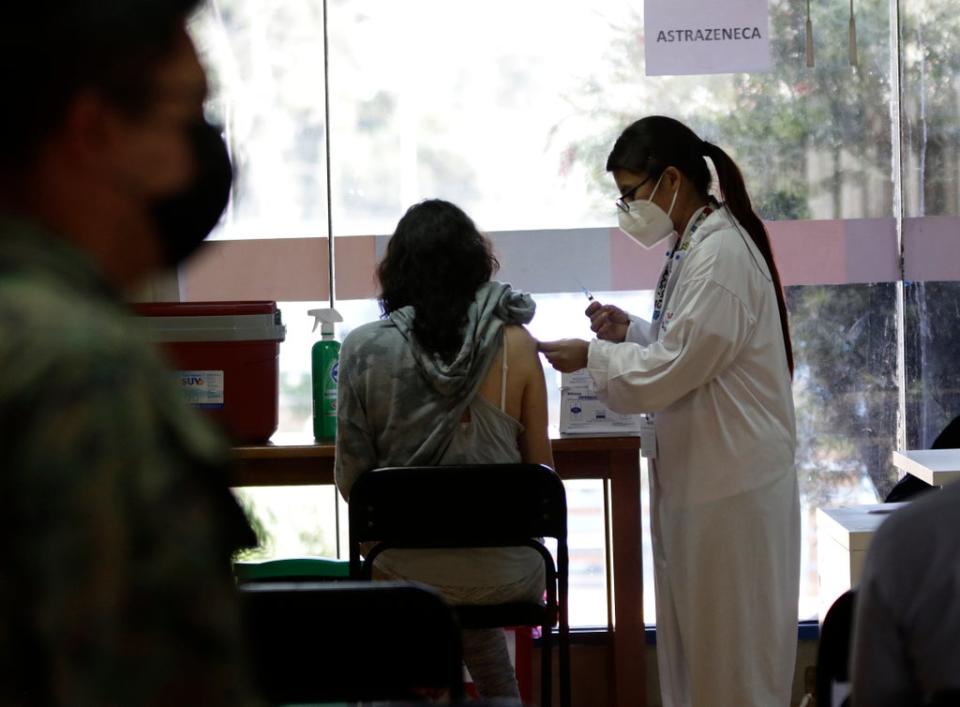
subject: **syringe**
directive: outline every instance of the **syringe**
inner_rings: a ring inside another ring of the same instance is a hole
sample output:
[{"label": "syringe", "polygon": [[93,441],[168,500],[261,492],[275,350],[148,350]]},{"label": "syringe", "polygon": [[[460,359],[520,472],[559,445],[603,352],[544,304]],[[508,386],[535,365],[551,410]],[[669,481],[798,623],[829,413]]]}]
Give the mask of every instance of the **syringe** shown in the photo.
[{"label": "syringe", "polygon": [[593,302],[594,297],[591,291],[587,289],[577,277],[577,281],[581,289],[589,301]]}]

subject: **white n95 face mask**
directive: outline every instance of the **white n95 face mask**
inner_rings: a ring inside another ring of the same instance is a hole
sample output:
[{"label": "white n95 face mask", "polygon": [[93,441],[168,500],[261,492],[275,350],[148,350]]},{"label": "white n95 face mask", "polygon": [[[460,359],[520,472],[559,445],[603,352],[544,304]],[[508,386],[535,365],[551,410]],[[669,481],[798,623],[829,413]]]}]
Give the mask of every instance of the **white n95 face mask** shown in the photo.
[{"label": "white n95 face mask", "polygon": [[636,200],[628,203],[629,212],[618,210],[619,227],[628,236],[643,247],[649,249],[672,234],[674,230],[674,225],[670,218],[679,190],[679,184],[671,202],[669,213],[664,211],[651,200],[656,192],[663,177],[662,173],[649,198],[645,200]]}]

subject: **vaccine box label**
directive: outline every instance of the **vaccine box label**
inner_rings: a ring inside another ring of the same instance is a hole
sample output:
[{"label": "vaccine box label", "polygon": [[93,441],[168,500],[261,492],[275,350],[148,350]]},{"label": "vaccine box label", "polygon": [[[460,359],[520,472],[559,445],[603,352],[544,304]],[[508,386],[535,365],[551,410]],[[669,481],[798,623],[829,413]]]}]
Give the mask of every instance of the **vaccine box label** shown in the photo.
[{"label": "vaccine box label", "polygon": [[190,370],[190,371],[177,371],[177,379],[188,403],[197,408],[210,409],[224,408],[224,370]]},{"label": "vaccine box label", "polygon": [[571,373],[561,373],[561,390],[573,389],[595,391],[592,379],[587,369],[582,369]]},{"label": "vaccine box label", "polygon": [[639,435],[641,431],[641,415],[624,415],[611,411],[596,395],[595,391],[579,388],[563,388],[561,394],[560,434],[569,435]]}]

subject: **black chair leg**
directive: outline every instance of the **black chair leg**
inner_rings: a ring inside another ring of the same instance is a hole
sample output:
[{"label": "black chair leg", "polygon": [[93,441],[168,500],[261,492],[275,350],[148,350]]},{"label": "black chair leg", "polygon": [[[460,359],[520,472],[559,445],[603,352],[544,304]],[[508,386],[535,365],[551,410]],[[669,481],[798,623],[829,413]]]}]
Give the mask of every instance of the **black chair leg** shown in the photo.
[{"label": "black chair leg", "polygon": [[541,688],[540,703],[541,707],[552,707],[552,626],[541,626]]},{"label": "black chair leg", "polygon": [[560,701],[561,707],[571,707],[571,675],[570,644],[569,627],[565,619],[561,619],[559,638],[559,685]]},{"label": "black chair leg", "polygon": [[566,579],[566,562],[564,562],[564,572],[560,578],[558,590],[558,606],[559,646],[559,681],[560,703],[561,707],[571,707],[571,674],[570,641],[568,606],[568,589]]}]

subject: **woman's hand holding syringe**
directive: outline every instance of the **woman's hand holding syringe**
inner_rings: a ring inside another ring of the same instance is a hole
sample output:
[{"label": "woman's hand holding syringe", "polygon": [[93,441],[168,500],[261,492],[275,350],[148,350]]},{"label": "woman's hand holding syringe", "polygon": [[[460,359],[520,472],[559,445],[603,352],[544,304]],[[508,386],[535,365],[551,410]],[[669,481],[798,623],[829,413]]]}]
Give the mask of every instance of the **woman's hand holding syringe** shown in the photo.
[{"label": "woman's hand holding syringe", "polygon": [[[629,316],[621,309],[612,305],[603,305],[594,300],[592,293],[584,287],[582,288],[590,303],[584,312],[591,320],[591,329],[596,333],[598,338],[618,343],[624,341],[630,324]],[[587,366],[588,362],[589,343],[580,339],[563,339],[555,341],[539,342],[538,347],[553,367],[562,372],[571,372],[579,370]]]},{"label": "woman's hand holding syringe", "polygon": [[591,330],[596,333],[597,338],[618,343],[625,340],[627,331],[630,325],[630,319],[626,312],[613,305],[603,305],[596,301],[592,301],[584,312],[590,319]]}]

